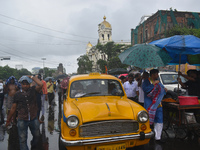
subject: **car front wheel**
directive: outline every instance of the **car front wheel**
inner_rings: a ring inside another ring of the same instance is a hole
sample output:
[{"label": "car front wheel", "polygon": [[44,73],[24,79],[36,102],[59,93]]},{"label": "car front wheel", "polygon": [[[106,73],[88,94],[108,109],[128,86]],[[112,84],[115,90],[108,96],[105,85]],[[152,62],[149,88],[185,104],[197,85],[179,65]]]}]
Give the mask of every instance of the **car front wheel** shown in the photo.
[{"label": "car front wheel", "polygon": [[67,150],[65,146],[63,144],[60,139],[61,135],[60,133],[59,136],[59,140],[58,138],[59,142],[59,150]]}]

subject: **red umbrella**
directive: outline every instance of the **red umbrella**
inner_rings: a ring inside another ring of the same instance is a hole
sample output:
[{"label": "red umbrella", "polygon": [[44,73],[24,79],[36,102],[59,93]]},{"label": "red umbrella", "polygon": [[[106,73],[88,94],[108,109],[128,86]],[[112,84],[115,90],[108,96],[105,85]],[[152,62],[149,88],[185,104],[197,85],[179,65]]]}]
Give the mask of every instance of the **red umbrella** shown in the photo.
[{"label": "red umbrella", "polygon": [[121,74],[117,77],[120,78],[122,76],[127,77],[128,76],[127,72],[126,74]]},{"label": "red umbrella", "polygon": [[63,89],[67,89],[69,81],[69,77],[64,78],[61,82],[61,88]]}]

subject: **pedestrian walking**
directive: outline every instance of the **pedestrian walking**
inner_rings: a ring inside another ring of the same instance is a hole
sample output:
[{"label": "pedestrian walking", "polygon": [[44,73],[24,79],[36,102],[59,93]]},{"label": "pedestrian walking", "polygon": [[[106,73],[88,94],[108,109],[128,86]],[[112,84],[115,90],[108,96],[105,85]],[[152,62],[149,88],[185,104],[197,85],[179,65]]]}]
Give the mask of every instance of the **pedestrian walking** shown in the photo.
[{"label": "pedestrian walking", "polygon": [[45,101],[49,100],[48,99],[48,95],[46,82],[41,78],[41,75],[38,75],[38,77],[42,82],[43,84],[42,89],[41,102],[41,106],[42,114],[40,120],[40,121],[44,121],[45,117],[44,119],[45,105]]},{"label": "pedestrian walking", "polygon": [[148,111],[149,115],[149,119],[151,127],[154,125],[155,139],[158,142],[164,142],[161,138],[162,131],[163,127],[163,111],[161,102],[163,98],[166,93],[166,90],[163,85],[159,82],[158,77],[159,77],[158,75],[159,71],[157,69],[153,69],[151,70],[150,71],[150,77],[149,79],[145,79],[142,85],[142,88],[144,92],[144,106],[147,111]]},{"label": "pedestrian walking", "polygon": [[[36,92],[37,106],[38,110],[37,108],[37,113],[38,119],[40,123],[42,123],[44,122],[40,120],[39,117],[40,117],[41,105],[42,101],[41,103],[42,92],[42,88],[41,90]],[[37,75],[34,77],[37,77],[41,82],[41,75]],[[37,84],[33,81],[31,84],[31,86],[36,86]]]},{"label": "pedestrian walking", "polygon": [[137,86],[136,83],[133,82],[134,77],[132,76],[134,75],[130,74],[128,76],[128,82],[127,80],[124,84],[124,89],[128,98],[136,102],[137,102],[137,97],[136,90]]},{"label": "pedestrian walking", "polygon": [[[14,76],[10,76],[6,81],[5,86],[5,92],[7,95],[6,107],[7,109],[7,116],[10,112],[10,110],[13,103],[14,96],[17,91],[19,91],[19,90],[21,87],[20,83],[18,81]],[[16,112],[13,116],[13,121],[11,122],[16,123]]]},{"label": "pedestrian walking", "polygon": [[48,95],[49,107],[53,106],[52,105],[52,104],[54,97],[54,85],[52,81],[52,79],[49,79],[48,83],[47,81],[47,89]]},{"label": "pedestrian walking", "polygon": [[[19,80],[22,86],[22,88],[19,92],[18,90],[14,96],[14,100],[9,114],[7,118],[6,125],[7,126],[11,125],[10,124],[11,119],[16,110],[18,110],[18,123],[17,121],[18,126],[18,130],[20,146],[20,150],[28,150],[27,140],[28,138],[28,126],[30,130],[33,137],[31,144],[32,149],[37,149],[37,145],[39,137],[39,123],[37,115],[37,105],[36,92],[39,92],[42,88],[43,83],[36,77],[27,75],[29,76],[22,76]],[[36,86],[30,86],[30,85],[33,80],[36,84]]]},{"label": "pedestrian walking", "polygon": [[60,82],[60,80],[57,80],[57,84],[58,83],[56,88],[57,94],[58,92],[59,105],[62,103],[62,90]]}]

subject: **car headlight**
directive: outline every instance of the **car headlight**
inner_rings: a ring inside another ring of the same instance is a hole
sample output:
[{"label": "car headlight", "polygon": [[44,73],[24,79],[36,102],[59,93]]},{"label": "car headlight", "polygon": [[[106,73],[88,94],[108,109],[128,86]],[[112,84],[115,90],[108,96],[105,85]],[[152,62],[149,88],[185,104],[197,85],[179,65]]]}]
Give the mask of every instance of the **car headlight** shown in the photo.
[{"label": "car headlight", "polygon": [[148,113],[145,111],[140,111],[137,116],[139,122],[144,123],[148,121],[149,117]]},{"label": "car headlight", "polygon": [[79,120],[77,116],[73,115],[71,117],[70,115],[67,119],[67,124],[69,128],[76,128],[78,125],[79,124]]}]

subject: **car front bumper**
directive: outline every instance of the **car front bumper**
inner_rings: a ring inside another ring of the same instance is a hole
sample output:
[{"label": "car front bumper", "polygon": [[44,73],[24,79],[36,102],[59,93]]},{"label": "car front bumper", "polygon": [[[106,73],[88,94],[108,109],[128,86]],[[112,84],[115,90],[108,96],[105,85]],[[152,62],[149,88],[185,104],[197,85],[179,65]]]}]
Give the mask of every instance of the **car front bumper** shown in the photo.
[{"label": "car front bumper", "polygon": [[149,139],[153,137],[154,136],[154,132],[146,133],[141,132],[140,134],[132,135],[119,136],[111,137],[102,138],[92,139],[80,140],[72,141],[68,141],[64,139],[61,136],[60,139],[64,146],[80,146],[94,144],[104,143],[111,142],[126,140],[140,140]]}]

